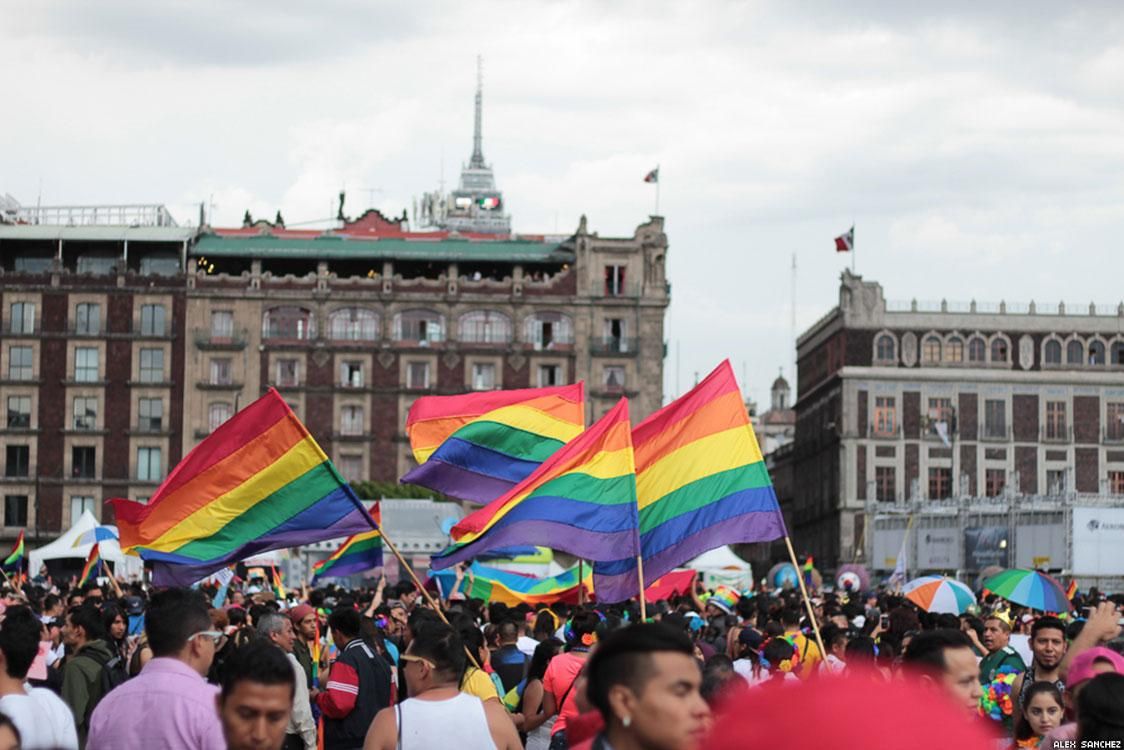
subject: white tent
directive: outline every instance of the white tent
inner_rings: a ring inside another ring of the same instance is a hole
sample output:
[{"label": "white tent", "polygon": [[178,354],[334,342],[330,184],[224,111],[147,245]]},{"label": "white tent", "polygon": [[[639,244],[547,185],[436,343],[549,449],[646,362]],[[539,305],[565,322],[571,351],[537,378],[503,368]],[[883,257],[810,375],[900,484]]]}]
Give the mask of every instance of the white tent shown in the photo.
[{"label": "white tent", "polygon": [[[89,543],[75,547],[74,542],[85,532],[99,525],[93,514],[87,509],[72,527],[54,541],[42,547],[29,551],[29,570],[31,575],[36,575],[43,561],[56,559],[73,558],[85,560],[88,556],[93,545]],[[102,558],[114,563],[114,570],[118,575],[126,578],[139,577],[143,571],[143,564],[140,558],[123,554],[117,542],[113,540],[101,541],[99,551]]]},{"label": "white tent", "polygon": [[739,557],[727,545],[703,553],[698,557],[686,563],[681,567],[697,570],[706,586],[710,588],[719,585],[729,586],[739,591],[744,591],[752,587],[753,580],[752,565]]}]

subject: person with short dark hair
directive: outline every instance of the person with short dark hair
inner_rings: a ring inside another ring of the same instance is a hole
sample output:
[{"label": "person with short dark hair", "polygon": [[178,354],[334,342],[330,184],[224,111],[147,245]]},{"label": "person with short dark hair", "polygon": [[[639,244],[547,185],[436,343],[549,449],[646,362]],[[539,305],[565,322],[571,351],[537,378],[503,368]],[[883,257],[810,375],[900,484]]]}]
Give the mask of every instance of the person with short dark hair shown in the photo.
[{"label": "person with short dark hair", "polygon": [[595,611],[583,608],[575,611],[565,628],[566,643],[565,652],[554,657],[549,664],[543,679],[544,692],[543,709],[548,716],[557,714],[557,718],[552,727],[552,747],[559,745],[565,747],[566,723],[579,715],[574,687],[589,655],[590,650],[597,641],[597,630],[601,619]]},{"label": "person with short dark hair", "polygon": [[219,717],[226,745],[230,750],[277,750],[283,747],[294,699],[297,678],[291,664],[282,651],[263,639],[251,643],[237,650],[228,661],[220,692],[216,697]]},{"label": "person with short dark hair", "polygon": [[137,675],[109,693],[94,712],[90,722],[90,744],[94,747],[130,748],[135,747],[186,747],[219,750],[226,747],[221,726],[215,708],[216,688],[205,681],[222,633],[213,629],[207,603],[198,592],[178,588],[164,590],[152,597],[146,615],[146,633],[153,657]]},{"label": "person with short dark hair", "polygon": [[328,623],[332,638],[339,650],[339,655],[331,667],[324,691],[314,690],[309,692],[323,713],[324,750],[351,750],[362,747],[369,727],[376,714],[391,703],[391,670],[383,658],[361,638],[362,623],[360,614],[354,608],[336,608],[329,617]]},{"label": "person with short dark hair", "polygon": [[591,744],[593,749],[629,747],[641,750],[687,750],[700,747],[710,723],[710,709],[700,692],[702,679],[692,643],[686,635],[659,624],[642,623],[615,631],[607,636],[590,658],[588,669],[587,697],[605,720],[605,731]]},{"label": "person with short dark hair", "polygon": [[1120,747],[1124,737],[1124,675],[1114,672],[1107,672],[1098,675],[1087,681],[1077,697],[1076,705],[1077,723],[1077,747]]},{"label": "person with short dark hair", "polygon": [[970,639],[961,630],[945,629],[918,632],[910,642],[903,658],[903,665],[914,669],[923,680],[940,689],[972,715],[976,717],[982,691],[979,680],[979,669]]},{"label": "person with short dark hair", "polygon": [[62,632],[63,640],[70,652],[62,669],[62,697],[74,715],[77,726],[80,746],[84,746],[89,729],[92,712],[103,697],[101,679],[102,668],[114,655],[111,648],[105,639],[100,614],[93,604],[86,603],[68,610]]},{"label": "person with short dark hair", "polygon": [[1035,682],[1043,681],[1055,684],[1063,695],[1065,690],[1062,666],[1068,647],[1066,636],[1066,624],[1059,618],[1052,616],[1044,616],[1036,619],[1030,627],[1030,644],[1033,658],[1025,673],[1018,676],[1012,686],[1012,694],[1018,697],[1017,712],[1025,704],[1028,687]]},{"label": "person with short dark hair", "polygon": [[529,659],[518,646],[519,628],[513,620],[505,620],[498,625],[499,646],[490,656],[490,665],[501,680],[505,694],[521,682],[526,675]]},{"label": "person with short dark hair", "polygon": [[65,703],[49,689],[39,687],[25,688],[27,674],[39,651],[42,623],[26,605],[7,608],[0,630],[0,713],[9,717],[19,731],[22,747],[26,750],[70,750],[78,748],[78,737],[74,717]]}]

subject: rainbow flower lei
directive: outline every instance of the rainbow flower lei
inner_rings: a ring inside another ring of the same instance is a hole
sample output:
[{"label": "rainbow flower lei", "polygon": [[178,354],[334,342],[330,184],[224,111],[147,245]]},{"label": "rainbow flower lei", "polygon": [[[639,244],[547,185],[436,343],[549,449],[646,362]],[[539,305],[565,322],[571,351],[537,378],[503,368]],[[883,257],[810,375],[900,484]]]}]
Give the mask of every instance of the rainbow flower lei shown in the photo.
[{"label": "rainbow flower lei", "polygon": [[979,711],[980,715],[996,721],[1000,721],[1012,715],[1014,710],[1014,702],[1012,694],[1013,685],[1019,673],[1016,669],[1008,667],[1002,667],[993,681],[985,686],[980,701]]}]

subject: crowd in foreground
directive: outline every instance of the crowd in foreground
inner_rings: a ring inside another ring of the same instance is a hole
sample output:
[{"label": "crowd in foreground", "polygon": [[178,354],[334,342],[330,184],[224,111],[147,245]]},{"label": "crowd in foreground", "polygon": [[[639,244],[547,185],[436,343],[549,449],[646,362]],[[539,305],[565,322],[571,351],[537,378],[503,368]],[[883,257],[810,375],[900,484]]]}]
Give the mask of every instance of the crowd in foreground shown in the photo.
[{"label": "crowd in foreground", "polygon": [[97,585],[70,591],[38,578],[22,590],[4,589],[0,627],[0,748],[139,748],[391,750],[500,748],[504,750],[682,750],[781,746],[791,748],[1060,748],[1124,746],[1124,658],[1121,654],[1121,598],[1089,592],[1065,618],[1015,607],[990,595],[965,615],[930,615],[891,593],[822,593],[807,606],[794,591],[743,596],[722,586],[655,603],[642,623],[637,603],[513,607],[455,596],[436,605],[409,583],[355,590],[327,587],[279,598],[266,588],[235,585],[220,604],[212,588],[156,590],[134,583],[113,597]]}]

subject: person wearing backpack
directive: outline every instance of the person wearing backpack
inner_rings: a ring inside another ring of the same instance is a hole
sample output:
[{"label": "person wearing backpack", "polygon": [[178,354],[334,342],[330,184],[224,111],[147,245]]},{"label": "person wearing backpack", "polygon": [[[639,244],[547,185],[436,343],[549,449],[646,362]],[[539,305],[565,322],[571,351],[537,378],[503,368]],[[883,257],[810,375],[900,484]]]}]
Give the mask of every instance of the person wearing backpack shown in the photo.
[{"label": "person wearing backpack", "polygon": [[74,715],[78,731],[80,747],[84,747],[89,727],[89,720],[94,708],[103,696],[102,669],[115,655],[105,639],[100,613],[93,604],[84,604],[68,610],[62,633],[64,642],[70,653],[63,667],[62,698]]}]

